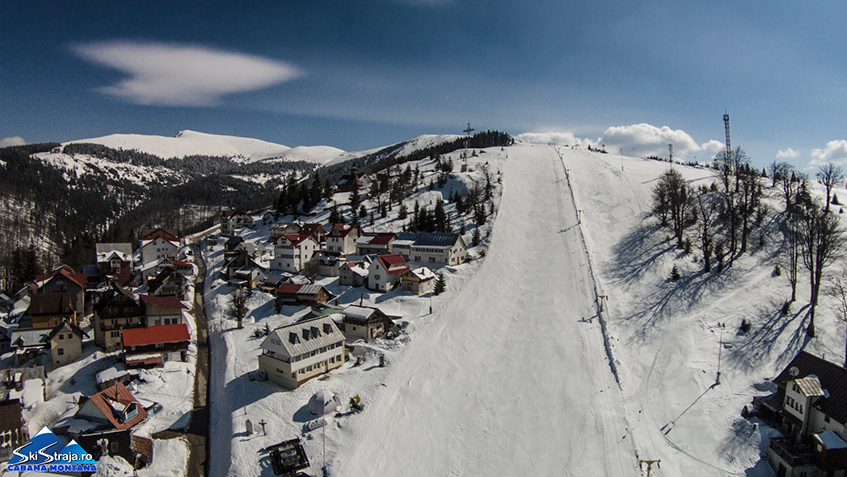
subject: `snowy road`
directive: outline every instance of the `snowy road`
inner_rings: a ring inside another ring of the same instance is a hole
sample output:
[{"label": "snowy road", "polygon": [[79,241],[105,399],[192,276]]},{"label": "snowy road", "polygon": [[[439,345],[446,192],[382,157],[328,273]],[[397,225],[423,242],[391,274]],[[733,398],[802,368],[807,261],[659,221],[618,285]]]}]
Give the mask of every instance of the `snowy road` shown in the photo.
[{"label": "snowy road", "polygon": [[419,330],[403,355],[394,361],[385,385],[356,425],[356,439],[331,468],[333,475],[571,475],[618,476],[639,475],[634,448],[626,428],[621,393],[609,368],[596,315],[594,289],[563,165],[551,147],[517,146],[509,150],[510,159],[504,161],[504,191],[487,258],[477,273],[427,326]]}]

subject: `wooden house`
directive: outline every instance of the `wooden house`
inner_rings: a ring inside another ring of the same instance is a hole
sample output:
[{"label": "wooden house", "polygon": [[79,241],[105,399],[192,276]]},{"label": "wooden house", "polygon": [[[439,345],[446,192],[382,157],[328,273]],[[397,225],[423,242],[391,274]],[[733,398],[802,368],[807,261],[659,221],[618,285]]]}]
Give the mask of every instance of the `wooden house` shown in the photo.
[{"label": "wooden house", "polygon": [[355,339],[362,339],[367,343],[382,336],[390,330],[394,325],[393,319],[377,308],[360,306],[350,306],[342,311],[341,329],[346,335],[351,336]]},{"label": "wooden house", "polygon": [[167,361],[185,361],[190,341],[190,336],[186,323],[155,326],[144,328],[137,328],[124,330],[122,336],[122,343],[124,354],[124,361],[127,368],[138,367],[144,367],[160,365]]},{"label": "wooden house", "polygon": [[401,275],[401,285],[402,289],[411,292],[412,294],[419,295],[424,294],[428,292],[432,292],[437,278],[434,272],[426,267],[420,267],[415,269],[409,270]]},{"label": "wooden house", "polygon": [[66,292],[53,292],[51,293],[38,293],[33,296],[25,315],[31,319],[31,326],[35,328],[52,328],[64,321],[70,322],[75,325],[80,321],[83,316],[83,311],[80,306],[78,293]]},{"label": "wooden house", "polygon": [[326,288],[318,284],[303,285],[291,283],[285,283],[280,285],[276,292],[276,301],[280,306],[287,305],[312,305],[328,302],[333,296]]},{"label": "wooden house", "polygon": [[19,399],[12,399],[8,400],[0,401],[0,462],[4,462],[10,460],[13,455],[13,450],[17,449],[25,445],[29,440],[28,427],[23,417],[21,404]]},{"label": "wooden house", "polygon": [[177,297],[172,295],[166,296],[161,296],[139,295],[144,309],[147,326],[155,326],[176,324],[180,324],[184,323],[183,316],[183,310],[189,309]]},{"label": "wooden house", "polygon": [[397,238],[396,234],[392,233],[379,233],[375,234],[367,234],[359,237],[356,241],[356,254],[361,255],[383,255],[392,253],[392,244]]},{"label": "wooden house", "polygon": [[94,307],[94,320],[92,326],[94,330],[95,343],[109,351],[113,351],[119,349],[121,345],[121,330],[146,326],[144,311],[141,305],[131,292],[113,283],[110,287],[102,296],[100,300]]},{"label": "wooden house", "polygon": [[95,245],[97,265],[100,273],[100,281],[104,281],[108,279],[112,279],[122,286],[127,286],[132,279],[133,257],[132,244],[128,243],[98,243]]}]

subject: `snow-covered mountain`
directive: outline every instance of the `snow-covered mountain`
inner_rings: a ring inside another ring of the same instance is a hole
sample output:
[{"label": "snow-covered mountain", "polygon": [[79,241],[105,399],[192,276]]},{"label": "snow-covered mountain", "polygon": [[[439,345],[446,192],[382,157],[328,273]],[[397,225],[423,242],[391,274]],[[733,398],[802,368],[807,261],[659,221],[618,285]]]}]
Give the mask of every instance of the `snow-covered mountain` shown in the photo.
[{"label": "snow-covered mountain", "polygon": [[230,157],[241,162],[249,163],[267,159],[284,159],[292,161],[304,161],[322,164],[332,161],[346,154],[343,150],[328,146],[300,147],[294,148],[257,139],[203,133],[184,129],[173,137],[132,134],[116,134],[95,138],[75,140],[62,144],[85,143],[100,144],[113,149],[135,150],[160,157],[164,159],[180,158],[197,155]]}]

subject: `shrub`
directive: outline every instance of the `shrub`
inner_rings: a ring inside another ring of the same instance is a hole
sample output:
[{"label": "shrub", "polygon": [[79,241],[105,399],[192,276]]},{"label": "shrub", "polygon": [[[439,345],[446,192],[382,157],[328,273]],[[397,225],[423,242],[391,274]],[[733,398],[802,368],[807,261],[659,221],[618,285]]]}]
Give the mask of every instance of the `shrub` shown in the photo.
[{"label": "shrub", "polygon": [[776,264],[773,270],[772,275],[775,277],[781,276],[781,269],[779,265],[780,264]]},{"label": "shrub", "polygon": [[791,312],[791,303],[790,301],[786,301],[783,305],[781,311],[783,315],[789,315]]},{"label": "shrub", "polygon": [[674,281],[678,281],[681,277],[680,271],[676,265],[674,265],[671,274],[671,279]]},{"label": "shrub", "polygon": [[749,323],[746,319],[742,319],[742,321],[739,327],[740,331],[745,334],[749,332],[750,331],[752,326],[750,322]]}]

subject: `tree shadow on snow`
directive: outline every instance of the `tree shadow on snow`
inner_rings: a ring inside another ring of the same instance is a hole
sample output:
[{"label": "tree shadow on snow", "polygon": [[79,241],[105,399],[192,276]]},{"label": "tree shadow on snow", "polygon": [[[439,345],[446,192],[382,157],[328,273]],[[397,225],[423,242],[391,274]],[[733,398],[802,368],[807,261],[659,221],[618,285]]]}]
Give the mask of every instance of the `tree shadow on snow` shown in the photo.
[{"label": "tree shadow on snow", "polygon": [[[750,321],[754,324],[755,328],[742,337],[739,344],[734,344],[732,349],[727,355],[727,364],[739,368],[751,368],[758,365],[763,356],[768,356],[775,350],[780,352],[776,362],[781,363],[793,358],[800,350],[804,349],[810,339],[806,333],[810,310],[808,303],[795,313],[784,316],[781,311],[782,304],[780,300],[772,299],[759,307],[757,316],[751,317]],[[777,343],[784,333],[790,333],[790,339],[787,345]]]},{"label": "tree shadow on snow", "polygon": [[644,275],[644,271],[652,268],[661,256],[675,249],[673,243],[660,238],[660,226],[650,221],[642,221],[640,225],[625,236],[615,247],[613,253],[614,255],[610,269],[612,278],[621,285],[627,286],[638,282]]}]

